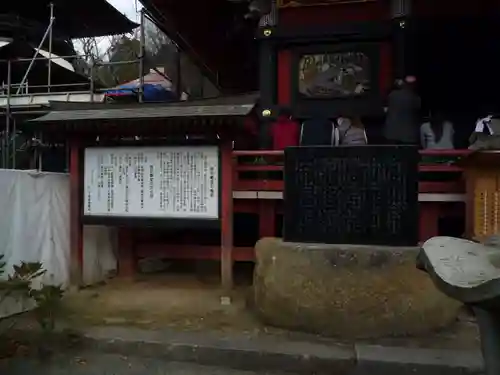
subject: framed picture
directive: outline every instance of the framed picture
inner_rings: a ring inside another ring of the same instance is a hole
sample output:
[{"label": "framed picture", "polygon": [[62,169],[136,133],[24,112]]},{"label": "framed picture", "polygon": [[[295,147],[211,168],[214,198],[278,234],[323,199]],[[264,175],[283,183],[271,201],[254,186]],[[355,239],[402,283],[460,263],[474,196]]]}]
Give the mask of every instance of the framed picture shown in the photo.
[{"label": "framed picture", "polygon": [[371,113],[379,107],[381,99],[380,88],[380,43],[374,42],[368,43],[328,43],[306,46],[299,46],[294,49],[291,71],[291,94],[294,106],[300,116],[307,116],[311,113],[322,113],[326,115],[350,112],[361,113]]},{"label": "framed picture", "polygon": [[298,87],[299,95],[304,98],[333,99],[355,97],[366,95],[373,87],[372,76],[371,72],[372,68],[372,62],[369,55],[361,50],[351,50],[329,51],[311,53],[307,53],[299,55],[298,68]]}]

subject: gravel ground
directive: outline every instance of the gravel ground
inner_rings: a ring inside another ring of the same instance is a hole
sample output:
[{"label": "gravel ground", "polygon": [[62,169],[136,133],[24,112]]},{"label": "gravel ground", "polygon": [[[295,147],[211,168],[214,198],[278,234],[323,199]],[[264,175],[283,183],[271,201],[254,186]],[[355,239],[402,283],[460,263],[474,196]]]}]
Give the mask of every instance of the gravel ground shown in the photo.
[{"label": "gravel ground", "polygon": [[157,359],[134,357],[125,357],[117,355],[88,353],[83,353],[79,355],[60,354],[55,356],[49,361],[41,362],[35,359],[22,357],[6,360],[0,362],[0,374],[5,375],[27,375],[31,374],[42,375],[168,375],[280,375],[276,373],[264,372],[241,371],[216,367],[201,366],[193,364],[168,362]]}]

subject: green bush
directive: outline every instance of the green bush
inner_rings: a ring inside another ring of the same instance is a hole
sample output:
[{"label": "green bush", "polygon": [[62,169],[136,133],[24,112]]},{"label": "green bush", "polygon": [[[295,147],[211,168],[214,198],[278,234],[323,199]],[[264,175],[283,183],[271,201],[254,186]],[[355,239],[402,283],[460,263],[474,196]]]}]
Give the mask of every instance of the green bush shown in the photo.
[{"label": "green bush", "polygon": [[[42,284],[37,288],[34,281],[46,273],[40,262],[22,262],[20,265],[14,266],[14,272],[5,280],[0,280],[0,304],[9,297],[32,299],[35,303],[34,313],[37,321],[44,332],[51,331],[55,328],[55,323],[56,315],[60,308],[60,303],[63,296],[63,291],[61,286],[57,286]],[[0,278],[5,274],[5,267],[4,256],[0,254]]]}]

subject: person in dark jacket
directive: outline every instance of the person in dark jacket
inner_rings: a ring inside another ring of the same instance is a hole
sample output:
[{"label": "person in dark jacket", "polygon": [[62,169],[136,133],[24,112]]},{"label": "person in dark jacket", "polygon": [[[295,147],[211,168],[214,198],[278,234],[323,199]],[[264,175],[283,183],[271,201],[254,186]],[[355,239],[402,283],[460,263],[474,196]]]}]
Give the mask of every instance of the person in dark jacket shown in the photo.
[{"label": "person in dark jacket", "polygon": [[418,145],[420,141],[420,118],[421,100],[415,90],[416,78],[412,76],[408,76],[399,89],[397,86],[388,96],[387,110],[387,114],[383,132],[386,141],[390,144],[407,144]]},{"label": "person in dark jacket", "polygon": [[310,118],[305,120],[302,124],[300,130],[300,146],[333,146],[335,142],[335,128],[333,120],[319,114],[315,114]]}]

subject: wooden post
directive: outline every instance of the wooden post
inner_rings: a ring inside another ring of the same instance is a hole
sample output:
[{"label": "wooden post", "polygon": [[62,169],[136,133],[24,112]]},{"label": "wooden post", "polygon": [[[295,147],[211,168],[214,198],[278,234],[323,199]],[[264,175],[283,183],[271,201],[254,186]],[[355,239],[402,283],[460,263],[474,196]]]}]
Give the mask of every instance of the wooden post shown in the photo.
[{"label": "wooden post", "polygon": [[82,194],[80,173],[81,157],[81,152],[79,143],[74,140],[70,140],[70,158],[69,162],[70,182],[70,284],[75,287],[80,287],[83,282],[82,278],[83,274],[83,227],[81,218],[82,210]]},{"label": "wooden post", "polygon": [[420,202],[420,216],[419,241],[424,242],[433,237],[438,236],[439,232],[440,205],[439,202]]},{"label": "wooden post", "polygon": [[258,201],[259,209],[258,207],[259,221],[259,238],[270,237],[276,237],[276,201],[269,199],[262,199]]},{"label": "wooden post", "polygon": [[221,201],[221,279],[224,297],[228,298],[233,287],[233,262],[232,258],[233,238],[233,191],[232,187],[233,175],[232,144],[231,140],[224,140],[221,145],[221,195],[220,193]]},{"label": "wooden post", "polygon": [[[267,27],[266,27],[257,31],[266,37],[259,40],[259,82],[260,104],[257,108],[261,115],[263,110],[269,110],[275,104],[275,93],[277,85],[277,58],[274,38],[268,38],[264,32]],[[259,131],[259,148],[264,150],[269,149],[271,145],[270,128],[272,120],[268,117],[262,117],[260,122]]]},{"label": "wooden post", "polygon": [[476,177],[474,171],[470,170],[470,168],[466,168],[464,174],[465,178],[466,190],[465,215],[465,237],[468,239],[474,239],[474,222],[475,210],[474,206],[475,200],[474,201],[475,183],[475,179]]},{"label": "wooden post", "polygon": [[132,278],[136,276],[137,264],[137,259],[135,250],[133,234],[130,228],[118,228],[118,276],[125,278]]}]

